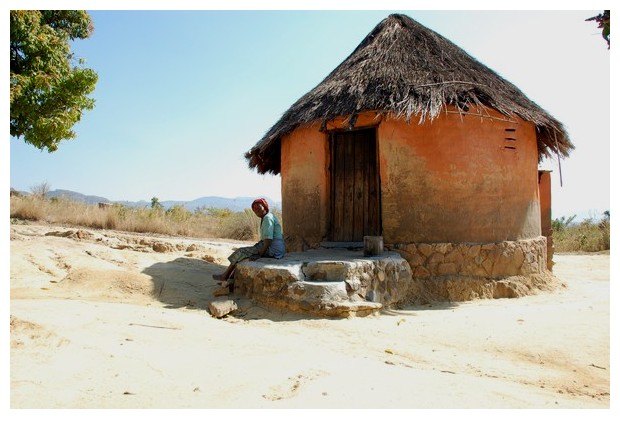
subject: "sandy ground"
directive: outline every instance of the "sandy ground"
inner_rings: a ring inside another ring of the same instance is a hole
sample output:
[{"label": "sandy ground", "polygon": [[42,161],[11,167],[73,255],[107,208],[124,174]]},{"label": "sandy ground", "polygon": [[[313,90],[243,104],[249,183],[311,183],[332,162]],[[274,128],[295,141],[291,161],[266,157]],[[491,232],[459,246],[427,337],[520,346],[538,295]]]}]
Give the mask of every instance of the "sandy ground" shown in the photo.
[{"label": "sandy ground", "polygon": [[226,256],[237,243],[185,239],[39,225],[10,225],[10,409],[252,409],[309,408],[332,409],[491,409],[610,409],[610,255],[556,255],[555,274],[568,285],[563,289],[518,299],[480,300],[475,302],[404,307],[361,319],[327,320],[269,311],[237,296],[239,313],[216,320],[207,310],[216,286],[210,275],[222,271]]}]

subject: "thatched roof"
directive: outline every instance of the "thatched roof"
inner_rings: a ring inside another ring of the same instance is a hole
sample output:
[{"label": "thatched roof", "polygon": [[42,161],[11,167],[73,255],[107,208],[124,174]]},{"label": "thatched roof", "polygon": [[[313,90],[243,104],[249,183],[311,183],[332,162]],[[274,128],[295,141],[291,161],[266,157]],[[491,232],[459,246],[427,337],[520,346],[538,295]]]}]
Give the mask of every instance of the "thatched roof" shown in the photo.
[{"label": "thatched roof", "polygon": [[414,117],[421,122],[434,119],[450,104],[462,111],[470,105],[491,107],[509,117],[516,115],[536,125],[539,159],[557,153],[564,158],[574,148],[563,125],[528,98],[515,86],[479,62],[453,43],[405,15],[394,14],[381,21],[352,53],[316,87],[299,99],[245,156],[251,168],[256,168],[259,173],[279,174],[280,170],[280,138],[298,127],[319,121],[323,123],[339,116],[349,116],[366,110],[409,120]]}]

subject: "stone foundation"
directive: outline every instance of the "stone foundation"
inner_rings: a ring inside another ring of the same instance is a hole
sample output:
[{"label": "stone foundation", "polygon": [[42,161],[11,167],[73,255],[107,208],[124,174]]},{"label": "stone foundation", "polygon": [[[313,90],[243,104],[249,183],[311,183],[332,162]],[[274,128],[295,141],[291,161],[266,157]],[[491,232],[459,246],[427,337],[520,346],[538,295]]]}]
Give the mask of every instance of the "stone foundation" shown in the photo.
[{"label": "stone foundation", "polygon": [[462,302],[480,299],[515,298],[536,294],[541,291],[550,291],[566,286],[550,273],[550,272],[525,276],[513,276],[500,279],[491,279],[483,277],[463,276],[451,276],[433,277],[422,279],[414,279],[409,293],[403,303],[414,304],[423,304],[435,302]]},{"label": "stone foundation", "polygon": [[245,261],[239,264],[235,272],[234,280],[236,289],[253,300],[271,307],[299,313],[335,317],[363,316],[404,300],[412,289],[412,273],[408,263],[395,252],[384,252],[379,256],[364,257],[362,251],[336,250],[321,249],[288,254],[281,260],[261,259],[257,261]]},{"label": "stone foundation", "polygon": [[414,278],[426,278],[438,276],[469,276],[495,278],[515,276],[524,276],[543,273],[547,270],[547,246],[545,237],[541,236],[536,239],[479,244],[473,243],[426,243],[398,244],[391,247],[408,261],[412,269]]},{"label": "stone foundation", "polygon": [[486,298],[507,298],[520,297],[563,286],[547,269],[547,257],[546,238],[542,236],[536,239],[482,244],[468,243],[425,243],[386,245],[388,250],[377,256],[365,257],[362,251],[339,249],[319,249],[287,254],[282,260],[264,259],[240,262],[235,272],[234,280],[237,291],[266,306],[283,310],[320,316],[335,317],[364,316],[389,306],[435,302],[455,302]]},{"label": "stone foundation", "polygon": [[413,272],[413,285],[407,300],[411,302],[456,301],[466,301],[481,298],[510,298],[528,295],[540,290],[551,290],[562,284],[547,270],[547,241],[543,235],[535,239],[489,243],[423,243],[397,244],[390,247],[407,260]]}]

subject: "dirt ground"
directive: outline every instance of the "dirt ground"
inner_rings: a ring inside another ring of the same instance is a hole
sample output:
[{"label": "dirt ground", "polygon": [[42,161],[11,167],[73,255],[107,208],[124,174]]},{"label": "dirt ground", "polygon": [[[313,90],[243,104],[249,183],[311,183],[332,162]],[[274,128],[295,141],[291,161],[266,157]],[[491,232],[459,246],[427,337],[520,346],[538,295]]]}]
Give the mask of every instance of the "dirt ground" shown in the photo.
[{"label": "dirt ground", "polygon": [[580,255],[556,255],[554,272],[568,287],[523,298],[406,307],[363,318],[327,320],[269,311],[237,296],[238,313],[217,320],[207,310],[216,286],[210,275],[221,272],[231,249],[240,243],[186,239],[42,225],[10,225],[10,409],[490,409],[610,409],[610,254]]}]

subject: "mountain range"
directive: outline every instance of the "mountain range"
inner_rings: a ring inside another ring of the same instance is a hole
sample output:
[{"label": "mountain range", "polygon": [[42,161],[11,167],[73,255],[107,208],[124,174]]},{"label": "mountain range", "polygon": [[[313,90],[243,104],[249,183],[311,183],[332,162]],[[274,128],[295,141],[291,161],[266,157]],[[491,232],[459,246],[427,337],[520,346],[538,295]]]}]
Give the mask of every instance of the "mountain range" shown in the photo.
[{"label": "mountain range", "polygon": [[[215,196],[207,196],[189,201],[181,201],[171,200],[158,202],[166,209],[176,206],[181,206],[189,211],[193,211],[198,208],[209,208],[228,209],[234,211],[241,211],[250,207],[254,197],[244,197],[230,198]],[[109,203],[116,203],[131,207],[151,207],[151,201],[139,200],[141,201],[112,201],[103,197],[92,195],[86,195],[74,191],[59,189],[47,192],[48,198],[67,198],[88,204]],[[266,199],[270,206],[281,210],[281,202],[272,200],[268,198]],[[26,192],[19,192],[25,195]]]}]

